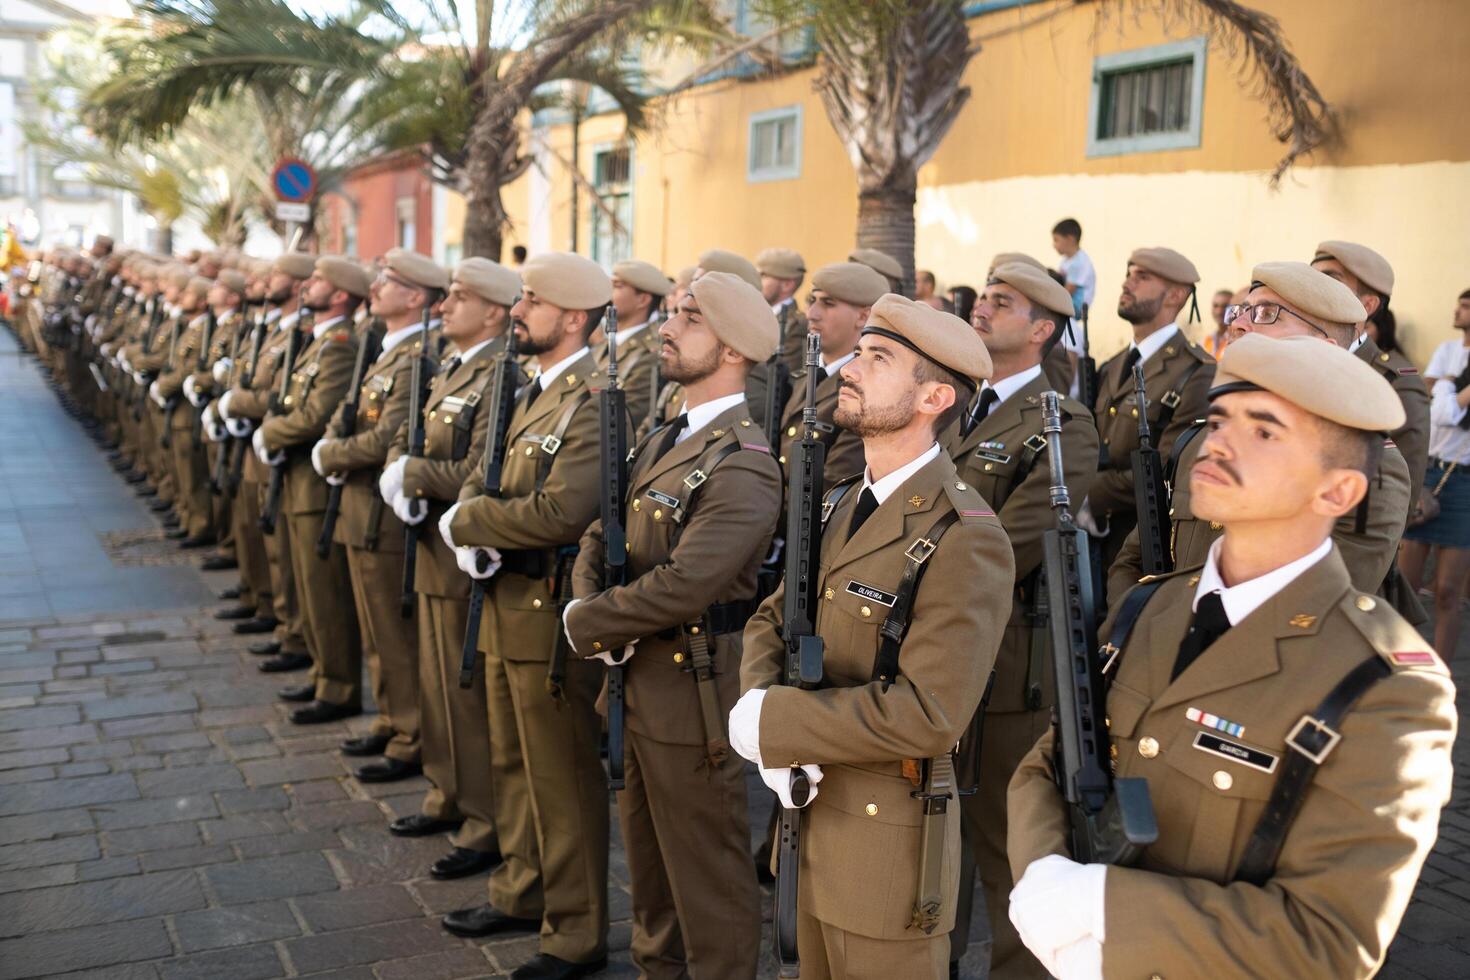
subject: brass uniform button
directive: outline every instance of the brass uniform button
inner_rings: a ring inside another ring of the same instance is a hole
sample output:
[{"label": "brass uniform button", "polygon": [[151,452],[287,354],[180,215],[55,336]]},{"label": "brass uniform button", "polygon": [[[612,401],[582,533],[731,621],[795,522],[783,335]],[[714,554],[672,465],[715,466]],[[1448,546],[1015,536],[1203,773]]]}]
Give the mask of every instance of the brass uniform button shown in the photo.
[{"label": "brass uniform button", "polygon": [[1356,607],[1360,610],[1366,612],[1373,610],[1376,605],[1376,601],[1372,598],[1366,595],[1360,595],[1355,602]]},{"label": "brass uniform button", "polygon": [[656,508],[653,515],[655,520],[661,520],[662,516],[662,512],[661,508]]},{"label": "brass uniform button", "polygon": [[1221,791],[1228,791],[1233,785],[1233,778],[1230,773],[1222,770],[1217,770],[1212,777],[1212,781],[1215,787]]},{"label": "brass uniform button", "polygon": [[865,605],[860,608],[860,613],[862,617],[867,618],[871,616],[872,612],[870,606]]},{"label": "brass uniform button", "polygon": [[739,424],[743,427],[750,427],[751,423],[749,419],[741,420]]},{"label": "brass uniform button", "polygon": [[429,414],[429,420],[432,421],[436,419],[436,412],[432,411]]},{"label": "brass uniform button", "polygon": [[684,654],[681,652],[676,652],[673,656],[673,661],[677,664],[681,664],[684,659]]},{"label": "brass uniform button", "polygon": [[635,499],[632,504],[632,508],[635,512],[640,511],[641,507],[640,499]]},{"label": "brass uniform button", "polygon": [[534,447],[528,446],[525,450],[525,456],[529,457],[534,455]]},{"label": "brass uniform button", "polygon": [[835,590],[829,587],[824,590],[824,598],[828,600],[832,600],[835,596]]},{"label": "brass uniform button", "polygon": [[1152,759],[1158,755],[1160,748],[1158,741],[1154,738],[1150,736],[1145,736],[1138,742],[1138,751],[1141,756],[1148,759]]},{"label": "brass uniform button", "polygon": [[603,647],[600,641],[593,641],[593,649],[597,651],[601,651]]},{"label": "brass uniform button", "polygon": [[1110,406],[1108,411],[1110,416],[1116,416],[1117,411],[1116,407],[1112,407]]},{"label": "brass uniform button", "polygon": [[794,425],[788,427],[787,432],[787,437],[795,437],[797,433],[797,427]]},{"label": "brass uniform button", "polygon": [[532,603],[533,607],[538,609],[542,607],[543,601],[539,598],[535,598]]},{"label": "brass uniform button", "polygon": [[1135,408],[1131,410],[1131,417],[1137,418],[1138,414],[1137,409]]},{"label": "brass uniform button", "polygon": [[720,437],[724,434],[724,430],[720,429],[716,429],[712,431],[712,436],[716,437]]},{"label": "brass uniform button", "polygon": [[960,491],[963,491],[967,489],[967,485],[962,482],[958,482],[955,484],[955,488]]},{"label": "brass uniform button", "polygon": [[984,467],[984,472],[991,472],[994,468],[994,464],[987,462]]},{"label": "brass uniform button", "polygon": [[879,809],[876,803],[868,803],[865,807],[865,813],[870,816],[877,816]]},{"label": "brass uniform button", "polygon": [[787,460],[785,455],[781,455],[779,458],[779,463],[784,466],[786,464]]}]

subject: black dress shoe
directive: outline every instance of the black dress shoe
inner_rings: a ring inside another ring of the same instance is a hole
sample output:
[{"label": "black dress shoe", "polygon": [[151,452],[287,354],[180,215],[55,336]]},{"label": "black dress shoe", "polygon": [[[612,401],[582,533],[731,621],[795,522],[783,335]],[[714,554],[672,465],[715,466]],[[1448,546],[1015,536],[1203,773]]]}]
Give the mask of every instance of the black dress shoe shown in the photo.
[{"label": "black dress shoe", "polygon": [[190,550],[213,545],[217,542],[214,534],[204,533],[202,534],[188,536],[179,541],[179,548]]},{"label": "black dress shoe", "polygon": [[237,605],[217,611],[214,615],[215,620],[227,621],[242,620],[253,618],[255,614],[254,608],[241,605]]},{"label": "black dress shoe", "polygon": [[180,541],[189,537],[187,529],[180,527],[175,527],[166,532],[165,537],[171,540]]},{"label": "black dress shoe", "polygon": [[546,953],[538,953],[511,973],[511,980],[571,980],[592,975],[605,969],[607,965],[606,957],[587,963],[578,964],[567,961]]},{"label": "black dress shoe", "polygon": [[[145,484],[147,479],[147,473],[138,469],[125,474],[126,483],[133,485]],[[157,492],[155,488],[145,485],[140,488],[139,495],[153,495]]]},{"label": "black dress shoe", "polygon": [[147,486],[142,486],[135,490],[135,495],[142,499],[156,498],[157,494],[157,489]]},{"label": "black dress shoe", "polygon": [[381,755],[391,740],[389,736],[372,734],[363,736],[346,739],[341,743],[340,750],[344,755],[355,757],[365,757]]},{"label": "black dress shoe", "polygon": [[247,649],[250,653],[259,656],[267,656],[276,654],[280,652],[281,645],[279,641],[273,639],[271,640],[260,641],[250,644]]},{"label": "black dress shoe", "polygon": [[213,555],[204,559],[200,566],[202,570],[211,571],[238,569],[238,562],[236,558],[226,555]]},{"label": "black dress shoe", "polygon": [[317,700],[304,707],[290,713],[289,719],[293,724],[302,725],[321,724],[343,719],[361,714],[361,707],[341,705],[325,701]]},{"label": "black dress shoe", "polygon": [[278,625],[278,621],[273,617],[255,617],[248,620],[236,623],[232,628],[233,632],[242,635],[253,635],[273,632]]},{"label": "black dress shoe", "polygon": [[290,702],[307,703],[313,701],[315,697],[315,686],[313,682],[308,684],[283,688],[279,690],[278,696],[281,700]]},{"label": "black dress shoe", "polygon": [[389,825],[389,833],[401,837],[422,837],[451,832],[462,826],[462,821],[455,821],[433,818],[421,813],[415,813],[393,820]]},{"label": "black dress shoe", "polygon": [[126,453],[120,449],[115,449],[107,454],[108,461],[118,461],[123,459],[126,455]]},{"label": "black dress shoe", "polygon": [[160,499],[156,499],[148,506],[152,512],[162,514],[172,510],[172,503]]},{"label": "black dress shoe", "polygon": [[455,847],[450,853],[435,861],[431,866],[430,873],[433,878],[440,880],[453,880],[489,870],[501,863],[502,857],[498,851],[483,851],[460,847]]},{"label": "black dress shoe", "polygon": [[175,515],[170,513],[163,516],[160,522],[162,527],[166,530],[173,530],[179,528],[180,523],[179,518]]},{"label": "black dress shoe", "polygon": [[305,654],[283,653],[259,664],[258,669],[263,673],[290,672],[305,669],[311,666],[312,662],[311,658]]},{"label": "black dress shoe", "polygon": [[388,758],[384,758],[381,762],[364,765],[355,771],[355,775],[358,780],[365,783],[385,783],[413,777],[422,774],[422,767],[420,763]]},{"label": "black dress shoe", "polygon": [[235,600],[241,598],[242,587],[238,585],[220,590],[217,594],[218,599],[226,601]]},{"label": "black dress shoe", "polygon": [[445,915],[441,921],[444,928],[454,935],[472,938],[498,934],[519,933],[539,933],[541,926],[541,919],[520,918],[507,915],[487,904],[473,908],[457,910]]}]

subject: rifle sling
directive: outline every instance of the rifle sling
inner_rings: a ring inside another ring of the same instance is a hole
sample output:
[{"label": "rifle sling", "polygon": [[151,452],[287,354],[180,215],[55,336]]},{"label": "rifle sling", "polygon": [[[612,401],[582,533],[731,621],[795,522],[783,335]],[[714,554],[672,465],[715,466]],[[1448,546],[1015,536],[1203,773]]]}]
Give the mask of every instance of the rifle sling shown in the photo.
[{"label": "rifle sling", "polygon": [[1107,641],[1098,651],[1104,661],[1100,669],[1106,685],[1110,685],[1110,677],[1114,675],[1118,660],[1147,603],[1162,585],[1165,579],[1156,578],[1141,582],[1126,593],[1120,604]]},{"label": "rifle sling", "polygon": [[900,647],[909,627],[913,602],[929,558],[936,549],[943,535],[960,517],[955,510],[949,510],[935,521],[926,535],[915,541],[906,551],[907,565],[895,593],[896,598],[880,629],[880,641],[872,672],[872,680],[881,683],[884,692],[896,681],[899,671]]}]

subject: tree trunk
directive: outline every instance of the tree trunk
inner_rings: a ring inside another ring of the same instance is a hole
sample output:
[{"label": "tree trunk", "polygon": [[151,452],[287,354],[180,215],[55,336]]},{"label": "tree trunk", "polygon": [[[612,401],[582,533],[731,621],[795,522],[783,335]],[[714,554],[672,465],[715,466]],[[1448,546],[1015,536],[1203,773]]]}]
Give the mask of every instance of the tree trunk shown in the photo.
[{"label": "tree trunk", "polygon": [[159,223],[154,232],[154,251],[159,254],[169,256],[173,255],[173,228],[172,223]]},{"label": "tree trunk", "polygon": [[877,249],[891,256],[901,264],[904,270],[904,294],[909,296],[913,293],[914,271],[916,178],[910,177],[904,181],[896,181],[900,186],[889,186],[859,195],[859,209],[856,238],[858,246]]},{"label": "tree trunk", "polygon": [[463,257],[482,256],[498,262],[502,252],[503,236],[502,211],[499,187],[481,188],[466,198],[466,210],[462,232]]}]

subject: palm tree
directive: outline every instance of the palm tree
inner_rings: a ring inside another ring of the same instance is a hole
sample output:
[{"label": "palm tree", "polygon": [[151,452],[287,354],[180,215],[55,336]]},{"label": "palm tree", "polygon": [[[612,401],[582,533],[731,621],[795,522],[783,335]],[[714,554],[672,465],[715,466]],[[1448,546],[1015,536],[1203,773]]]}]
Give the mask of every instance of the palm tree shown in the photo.
[{"label": "palm tree", "polygon": [[[816,85],[829,120],[856,170],[859,193],[857,244],[886,251],[902,263],[912,284],[917,171],[931,158],[972,93],[961,81],[970,61],[980,49],[969,37],[962,0],[762,0],[757,7],[776,23],[811,25],[818,53]],[[1272,175],[1273,184],[1299,157],[1326,143],[1333,135],[1333,113],[1289,48],[1276,19],[1230,0],[1111,0],[1114,7],[1180,19],[1210,33],[1230,54],[1239,54],[1267,106],[1272,133],[1288,148]]]},{"label": "palm tree", "polygon": [[621,61],[620,53],[651,31],[697,37],[719,31],[720,21],[702,0],[529,0],[511,5],[487,0],[428,2],[428,24],[410,24],[385,0],[360,0],[347,15],[314,17],[300,13],[282,0],[137,0],[145,21],[113,51],[119,71],[90,94],[91,119],[114,143],[156,138],[182,123],[194,109],[247,94],[256,100],[281,152],[305,156],[313,134],[321,135],[322,117],[302,116],[301,101],[352,106],[337,128],[351,136],[343,142],[358,152],[412,148],[423,151],[431,177],[466,196],[465,254],[498,257],[507,220],[500,189],[524,173],[531,160],[522,150],[522,112],[537,107],[543,85],[564,79],[591,83],[610,95],[635,128],[642,120],[641,74]]}]

